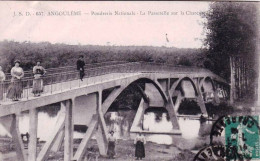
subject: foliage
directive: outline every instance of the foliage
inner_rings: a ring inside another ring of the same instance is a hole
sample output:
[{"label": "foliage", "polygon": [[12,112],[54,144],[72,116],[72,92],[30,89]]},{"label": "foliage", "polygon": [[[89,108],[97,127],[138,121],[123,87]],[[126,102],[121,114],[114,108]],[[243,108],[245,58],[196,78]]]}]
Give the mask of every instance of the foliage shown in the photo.
[{"label": "foliage", "polygon": [[200,108],[196,101],[190,99],[184,98],[186,99],[183,99],[178,110],[178,113],[182,115],[182,114],[185,115],[196,115],[201,113],[201,112]]},{"label": "foliage", "polygon": [[207,33],[207,37],[205,40],[205,46],[208,48],[207,53],[207,57],[205,66],[221,76],[227,79],[229,79],[230,74],[229,59],[230,56],[236,56],[244,58],[246,62],[249,69],[255,68],[256,62],[255,62],[257,43],[257,34],[258,30],[257,21],[257,3],[247,2],[216,2],[211,4],[210,11],[205,15],[201,15],[208,20],[204,25],[204,28]]},{"label": "foliage", "polygon": [[189,59],[189,58],[183,56],[180,58],[180,62],[179,60],[178,65],[191,66],[192,66],[192,63]]},{"label": "foliage", "polygon": [[[123,90],[120,94],[111,105],[108,111],[110,112],[112,111],[116,111],[121,109],[136,110],[139,106],[140,102],[142,98],[142,96],[140,92],[136,88],[135,83],[131,83],[127,88]],[[144,86],[144,84],[139,83],[140,86]]]},{"label": "foliage", "polygon": [[230,106],[225,103],[222,103],[218,105],[215,105],[211,103],[206,103],[205,105],[209,116],[217,115],[220,116],[232,114],[234,111],[234,107]]},{"label": "foliage", "polygon": [[174,65],[180,64],[184,65],[188,64],[179,63],[180,58],[189,57],[189,61],[191,61],[192,65],[197,65],[199,61],[197,59],[203,51],[199,49],[182,49],[174,48],[143,46],[108,46],[86,45],[78,45],[56,44],[52,44],[48,42],[35,43],[29,42],[24,42],[4,41],[0,43],[0,64],[3,68],[5,72],[10,72],[10,70],[13,65],[14,60],[19,59],[24,70],[32,70],[32,68],[36,63],[37,60],[41,60],[42,64],[45,68],[58,67],[62,66],[75,65],[77,59],[79,55],[84,55],[85,63],[94,63],[110,61],[127,61],[132,62],[141,61],[163,63],[168,63]]}]

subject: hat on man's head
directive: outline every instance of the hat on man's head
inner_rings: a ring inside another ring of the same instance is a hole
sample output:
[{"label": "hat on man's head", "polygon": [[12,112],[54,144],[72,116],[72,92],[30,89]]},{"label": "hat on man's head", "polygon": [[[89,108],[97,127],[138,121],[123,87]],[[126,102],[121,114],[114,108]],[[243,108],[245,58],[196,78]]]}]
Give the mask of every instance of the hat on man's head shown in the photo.
[{"label": "hat on man's head", "polygon": [[20,60],[15,60],[14,63],[19,63],[20,64],[21,63]]}]

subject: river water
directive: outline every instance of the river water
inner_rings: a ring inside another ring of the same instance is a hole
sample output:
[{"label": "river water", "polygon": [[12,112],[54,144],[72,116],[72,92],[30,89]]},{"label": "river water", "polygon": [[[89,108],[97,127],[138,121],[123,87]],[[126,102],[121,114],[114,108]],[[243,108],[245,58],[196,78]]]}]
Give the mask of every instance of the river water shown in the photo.
[{"label": "river water", "polygon": [[[105,118],[109,132],[111,130],[115,131],[114,135],[118,138],[123,139],[133,139],[136,134],[130,133],[130,129],[136,113],[136,111],[132,110],[122,110],[115,112],[110,112],[106,113]],[[156,111],[150,111],[145,113],[143,121],[143,129],[146,130],[156,132],[170,132],[172,129],[172,125],[166,112]],[[178,117],[181,133],[182,131],[182,138],[187,139],[194,139],[200,136],[200,134],[204,133],[210,130],[209,128],[204,128],[200,123],[199,119],[191,119],[191,117]],[[41,110],[38,114],[38,136],[41,141],[45,141],[49,136],[54,127],[57,120],[57,115],[59,111],[55,114],[51,114],[47,111]],[[160,144],[164,144],[169,145],[173,143],[173,135],[155,134],[146,134],[146,140]],[[29,120],[28,113],[22,113],[19,122],[20,133],[24,134],[29,131]],[[0,123],[0,136],[11,136],[6,131]],[[74,138],[81,138],[85,135],[83,132],[75,131],[74,134]],[[211,122],[207,122],[207,124],[211,125]]]}]

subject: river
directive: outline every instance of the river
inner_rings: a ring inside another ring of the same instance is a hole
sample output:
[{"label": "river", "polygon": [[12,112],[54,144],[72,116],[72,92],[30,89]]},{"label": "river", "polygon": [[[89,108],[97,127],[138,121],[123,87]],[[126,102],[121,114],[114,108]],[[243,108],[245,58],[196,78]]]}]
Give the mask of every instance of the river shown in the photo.
[{"label": "river", "polygon": [[[106,124],[107,122],[107,127],[109,131],[111,130],[116,131],[114,135],[118,138],[123,139],[134,139],[135,135],[134,133],[130,133],[130,129],[136,112],[135,110],[121,110],[116,112],[107,112],[105,116]],[[143,121],[143,128],[150,131],[157,132],[170,132],[172,129],[172,125],[170,120],[165,111],[160,111],[150,111],[145,113]],[[205,124],[203,127],[198,119],[193,119],[190,117],[178,117],[181,133],[182,131],[182,138],[190,140],[200,137],[201,134],[206,133],[210,130],[211,122],[206,123],[209,127],[205,128]],[[58,111],[55,113],[49,111],[40,110],[38,113],[38,136],[41,141],[45,141],[49,136],[54,127],[55,123],[57,120],[57,114],[60,112]],[[173,135],[153,134],[146,134],[146,140],[160,144],[164,144],[169,145],[173,143]],[[24,134],[28,132],[29,128],[29,119],[28,112],[22,113],[19,122],[19,128],[21,133]],[[11,136],[6,131],[0,123],[0,136]],[[84,132],[80,131],[74,131],[74,138],[81,138],[84,136]],[[53,107],[57,110],[60,107]]]}]

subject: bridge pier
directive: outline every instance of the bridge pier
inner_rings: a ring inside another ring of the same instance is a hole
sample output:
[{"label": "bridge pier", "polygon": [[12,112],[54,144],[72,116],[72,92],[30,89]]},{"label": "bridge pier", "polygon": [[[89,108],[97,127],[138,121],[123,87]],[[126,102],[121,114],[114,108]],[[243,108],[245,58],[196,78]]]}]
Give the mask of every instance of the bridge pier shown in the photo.
[{"label": "bridge pier", "polygon": [[28,160],[33,161],[35,161],[37,158],[37,135],[38,119],[38,113],[36,108],[29,110],[29,133],[30,137],[28,146],[28,152],[29,150],[28,156]]},{"label": "bridge pier", "polygon": [[13,142],[14,142],[15,146],[16,156],[17,160],[22,161],[26,161],[27,159],[27,157],[24,150],[24,145],[21,136],[19,128],[19,115],[21,115],[17,113],[15,114],[11,114],[11,115],[0,118],[0,121],[7,131],[11,134]]},{"label": "bridge pier", "polygon": [[105,122],[104,115],[102,111],[102,91],[99,91],[97,94],[97,102],[98,124],[98,128],[96,134],[96,138],[98,145],[100,154],[104,156],[108,155],[107,154],[108,142],[108,137],[107,139],[108,134],[107,127]]},{"label": "bridge pier", "polygon": [[168,90],[168,97],[169,95],[168,102],[166,104],[165,108],[166,108],[168,112],[172,123],[173,129],[180,130],[180,128],[177,117],[176,112],[174,109],[175,108],[172,100],[171,94],[170,94]]},{"label": "bridge pier", "polygon": [[74,104],[74,100],[73,103],[71,100],[68,100],[61,102],[61,105],[65,108],[66,112],[65,119],[65,130],[64,147],[64,161],[71,161],[73,156],[73,135],[74,129],[73,118],[73,114],[72,105]]}]

